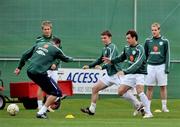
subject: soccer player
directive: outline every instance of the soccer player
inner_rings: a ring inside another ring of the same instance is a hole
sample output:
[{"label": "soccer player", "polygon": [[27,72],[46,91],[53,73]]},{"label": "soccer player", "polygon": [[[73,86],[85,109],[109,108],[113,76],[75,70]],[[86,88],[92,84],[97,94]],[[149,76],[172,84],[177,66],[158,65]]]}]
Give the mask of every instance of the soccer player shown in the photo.
[{"label": "soccer player", "polygon": [[129,30],[126,34],[126,38],[128,45],[124,47],[124,49],[122,53],[117,57],[113,59],[105,57],[103,57],[103,61],[108,64],[113,65],[122,62],[126,61],[126,68],[121,71],[120,71],[116,74],[123,78],[121,78],[121,84],[118,90],[118,94],[121,96],[123,96],[127,91],[129,89],[133,87],[136,87],[137,93],[139,96],[141,101],[145,107],[145,116],[144,114],[143,118],[149,118],[153,117],[149,107],[149,102],[147,97],[145,93],[144,94],[144,89],[145,75],[147,74],[146,65],[146,57],[144,51],[144,47],[136,41],[138,41],[138,36],[135,30]]},{"label": "soccer player", "polygon": [[[56,37],[52,35],[52,22],[50,21],[43,21],[41,25],[42,35],[43,36],[38,37],[36,41],[36,43],[44,42],[44,41],[48,42],[52,42],[53,39],[56,38]],[[47,72],[49,77],[51,77],[57,84],[58,80],[58,66],[60,62],[59,60],[55,60],[52,64],[50,69]],[[44,97],[43,96],[43,92],[41,88],[39,86],[37,94],[37,99],[38,109],[42,109],[41,108],[43,105],[43,101]],[[62,49],[61,41],[58,37],[59,42],[60,40],[59,47],[60,48]],[[48,110],[54,112],[53,109],[52,110],[49,106],[48,109]]]},{"label": "soccer player", "polygon": [[[100,79],[98,81],[93,87],[92,90],[91,103],[89,107],[85,108],[81,108],[81,111],[90,115],[94,115],[95,113],[96,108],[96,104],[98,97],[98,92],[102,90],[113,85],[114,84],[119,85],[120,83],[120,78],[116,75],[115,74],[119,71],[117,70],[121,70],[121,65],[118,63],[112,65],[106,64],[102,65],[102,69],[106,69],[107,71],[107,75],[105,75]],[[111,42],[111,38],[112,36],[110,32],[109,31],[105,31],[101,33],[101,39],[104,45],[101,56],[94,62],[90,63],[92,64],[86,65],[82,68],[84,69],[93,68],[93,67],[97,68],[101,68],[100,66],[103,62],[102,58],[105,56],[110,59],[114,58],[118,56],[118,50],[115,44]],[[134,96],[132,92],[127,92],[122,96],[125,98],[129,100],[133,103],[137,110],[141,110],[142,108],[140,103],[136,97]]]},{"label": "soccer player", "polygon": [[65,62],[68,62],[74,60],[70,57],[66,56],[58,46],[57,46],[59,42],[60,41],[48,42],[45,41],[45,42],[38,43],[33,46],[33,47],[29,49],[24,53],[23,54],[21,58],[18,66],[15,70],[15,74],[18,75],[28,59],[30,60],[29,64],[27,68],[27,73],[28,77],[38,85],[42,88],[41,89],[49,95],[45,103],[42,108],[38,111],[36,117],[38,118],[42,118],[46,119],[47,117],[46,113],[47,109],[51,104],[55,102],[56,99],[61,97],[62,95],[62,93],[57,84],[52,78],[48,76],[47,71],[48,70],[52,67],[51,66],[55,59],[59,59]]},{"label": "soccer player", "polygon": [[151,26],[152,36],[151,38],[147,38],[144,46],[145,52],[147,59],[147,70],[148,74],[146,78],[147,91],[146,92],[148,98],[151,106],[151,101],[153,93],[153,88],[155,85],[160,86],[160,92],[162,104],[162,111],[165,112],[169,112],[168,108],[167,107],[167,74],[169,73],[170,61],[170,50],[169,41],[160,34],[160,24],[158,23],[153,23]]}]

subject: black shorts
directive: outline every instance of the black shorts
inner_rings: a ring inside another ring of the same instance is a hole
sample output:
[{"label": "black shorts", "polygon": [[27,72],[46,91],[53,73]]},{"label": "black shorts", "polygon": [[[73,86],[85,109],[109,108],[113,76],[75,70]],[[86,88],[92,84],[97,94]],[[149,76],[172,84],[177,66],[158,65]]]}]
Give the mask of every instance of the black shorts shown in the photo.
[{"label": "black shorts", "polygon": [[52,78],[48,77],[47,73],[45,74],[34,74],[28,71],[27,72],[28,77],[38,85],[42,88],[41,89],[49,95],[53,95],[54,96],[60,97],[62,96],[62,92],[61,91],[57,85],[57,84]]}]

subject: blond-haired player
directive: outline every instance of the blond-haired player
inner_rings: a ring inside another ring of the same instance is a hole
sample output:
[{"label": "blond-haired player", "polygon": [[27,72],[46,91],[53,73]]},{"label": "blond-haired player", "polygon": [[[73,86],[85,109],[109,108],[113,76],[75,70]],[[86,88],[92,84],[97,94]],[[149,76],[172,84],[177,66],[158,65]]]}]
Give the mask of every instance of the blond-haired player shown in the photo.
[{"label": "blond-haired player", "polygon": [[151,26],[152,37],[146,39],[144,47],[145,48],[145,52],[147,59],[147,71],[148,73],[146,79],[147,91],[146,93],[149,100],[151,106],[151,101],[153,93],[153,89],[155,85],[160,86],[160,92],[162,104],[162,111],[165,112],[169,112],[168,108],[167,107],[167,74],[169,73],[170,61],[170,51],[169,42],[165,37],[161,36],[160,31],[160,24],[158,23],[153,23]]},{"label": "blond-haired player", "polygon": [[[51,21],[45,20],[44,22],[43,20],[41,24],[42,36],[40,36],[36,39],[36,43],[47,42],[51,42],[54,40],[52,39],[58,38],[52,35],[52,28],[53,26]],[[49,77],[51,77],[56,83],[58,82],[58,78],[59,78],[57,69],[60,62],[59,60],[55,60],[47,72]],[[43,92],[41,88],[39,87],[37,94],[37,99],[38,109],[42,109],[41,108],[43,105],[43,101],[44,97],[43,96]],[[61,48],[62,50],[61,41],[58,37],[59,42],[59,48]],[[49,107],[48,106],[48,110],[52,112],[55,112]]]}]

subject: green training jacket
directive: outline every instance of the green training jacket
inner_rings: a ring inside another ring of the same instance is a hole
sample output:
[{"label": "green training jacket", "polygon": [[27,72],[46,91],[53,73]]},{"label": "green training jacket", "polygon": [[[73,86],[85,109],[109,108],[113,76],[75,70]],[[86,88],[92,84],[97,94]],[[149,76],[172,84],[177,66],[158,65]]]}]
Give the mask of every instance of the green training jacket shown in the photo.
[{"label": "green training jacket", "polygon": [[30,61],[27,70],[30,72],[35,74],[40,73],[46,73],[50,68],[55,59],[59,59],[65,62],[69,62],[74,60],[72,58],[65,55],[61,49],[49,42],[41,42],[36,44],[31,48],[24,52],[20,60],[18,67],[20,70],[25,64],[25,62],[29,59]]},{"label": "green training jacket", "polygon": [[[118,54],[118,50],[115,44],[111,43],[109,45],[105,45],[105,47],[103,47],[101,56],[95,61],[90,64],[89,65],[90,68],[95,67],[97,65],[99,65],[103,63],[102,58],[103,57],[105,56],[111,59],[116,58],[114,57],[118,56],[119,52]],[[115,74],[120,70],[121,70],[121,65],[118,63],[117,63],[113,65],[105,64],[103,64],[102,69],[106,69],[107,71],[107,73],[110,77],[111,76]]]},{"label": "green training jacket", "polygon": [[165,73],[169,73],[170,63],[170,50],[169,41],[163,37],[162,36],[158,38],[151,37],[153,38],[147,38],[144,45],[145,52],[147,60],[147,64],[152,65],[158,65],[165,64]]},{"label": "green training jacket", "polygon": [[143,46],[140,44],[135,45],[137,46],[128,46],[130,45],[125,46],[123,52],[117,57],[111,60],[112,64],[121,63],[119,62],[124,62],[125,66],[124,64],[123,72],[126,74],[147,74],[146,61],[146,57],[145,55]]}]

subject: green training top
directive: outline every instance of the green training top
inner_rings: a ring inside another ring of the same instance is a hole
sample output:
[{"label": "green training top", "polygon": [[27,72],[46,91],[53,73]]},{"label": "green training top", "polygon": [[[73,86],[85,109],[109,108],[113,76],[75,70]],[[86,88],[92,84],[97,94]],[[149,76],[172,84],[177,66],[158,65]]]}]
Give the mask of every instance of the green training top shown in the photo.
[{"label": "green training top", "polygon": [[145,55],[143,46],[140,44],[135,45],[137,46],[128,46],[130,45],[125,46],[123,52],[117,57],[111,60],[112,64],[120,63],[121,62],[125,62],[125,69],[123,69],[123,72],[126,74],[147,74],[146,63],[146,57]]},{"label": "green training top", "polygon": [[24,66],[26,61],[29,59],[30,59],[30,61],[27,70],[32,73],[34,74],[41,73],[46,73],[50,68],[52,64],[55,59],[59,59],[65,62],[69,62],[73,60],[72,58],[65,55],[61,49],[60,49],[56,46],[49,42],[40,42],[42,43],[38,43],[31,48],[29,49],[24,53],[23,54],[19,63],[19,64],[18,68],[20,69]]},{"label": "green training top", "polygon": [[[38,37],[37,36],[36,43],[45,42],[51,42],[53,39],[54,38],[56,37],[52,35],[49,37],[47,37],[43,35]],[[56,70],[57,70],[60,63],[60,61],[61,60],[57,59],[52,63],[56,65]],[[59,48],[62,49],[62,44],[60,44]],[[50,67],[50,69],[51,69],[51,68]]]},{"label": "green training top", "polygon": [[[105,45],[105,47],[103,47],[101,56],[95,61],[90,64],[89,65],[90,68],[95,67],[97,65],[99,65],[103,63],[102,58],[103,57],[105,56],[111,59],[116,57],[117,55],[118,57],[119,52],[118,54],[118,50],[115,44],[111,43],[109,45]],[[107,70],[107,74],[110,76],[114,75],[115,74],[120,70],[121,70],[121,65],[118,63],[113,65],[105,64],[102,66],[102,69],[106,69]]]},{"label": "green training top", "polygon": [[154,37],[146,39],[144,47],[146,56],[147,58],[147,63],[150,65],[158,65],[165,64],[165,73],[169,73],[170,63],[170,50],[169,41],[163,37],[155,38]]},{"label": "green training top", "polygon": [[[52,36],[48,37],[41,35],[43,36],[37,37],[36,42],[36,43],[43,42],[50,42],[54,39],[52,38],[56,38],[56,36],[50,35]],[[61,43],[59,48],[62,49],[62,46]]]}]

